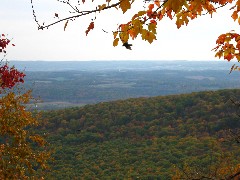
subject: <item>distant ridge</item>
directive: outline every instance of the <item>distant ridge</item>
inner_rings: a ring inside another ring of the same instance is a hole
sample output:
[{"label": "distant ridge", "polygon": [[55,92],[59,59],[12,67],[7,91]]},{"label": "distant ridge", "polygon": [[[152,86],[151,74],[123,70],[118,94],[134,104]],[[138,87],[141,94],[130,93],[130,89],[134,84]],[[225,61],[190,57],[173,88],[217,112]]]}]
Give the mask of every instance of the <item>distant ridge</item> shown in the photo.
[{"label": "distant ridge", "polygon": [[144,61],[9,61],[10,65],[13,65],[19,69],[23,69],[27,71],[64,71],[69,70],[84,71],[88,71],[119,70],[117,69],[126,70],[140,71],[161,70],[185,70],[189,71],[194,70],[229,70],[233,64],[232,62],[220,61],[187,61],[181,60],[177,61],[149,61]]}]

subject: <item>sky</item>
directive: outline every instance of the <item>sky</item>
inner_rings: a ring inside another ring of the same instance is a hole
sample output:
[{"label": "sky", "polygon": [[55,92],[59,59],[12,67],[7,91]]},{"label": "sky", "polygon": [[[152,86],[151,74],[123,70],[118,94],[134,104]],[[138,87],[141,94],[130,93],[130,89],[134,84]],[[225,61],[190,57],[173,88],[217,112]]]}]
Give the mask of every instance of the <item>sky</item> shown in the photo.
[{"label": "sky", "polygon": [[[119,10],[113,9],[97,13],[94,30],[89,32],[86,38],[85,31],[94,15],[86,16],[79,18],[72,22],[69,22],[65,32],[63,22],[44,30],[38,30],[37,25],[33,18],[30,0],[1,0],[0,13],[0,33],[8,34],[8,38],[13,38],[12,42],[17,46],[8,48],[7,60],[40,60],[63,61],[109,60],[204,60],[219,61],[211,50],[216,46],[215,41],[220,34],[228,32],[239,27],[237,23],[233,21],[229,10],[230,6],[219,9],[218,13],[214,14],[212,18],[208,15],[202,16],[195,20],[189,22],[188,26],[183,26],[178,30],[174,21],[166,19],[158,23],[157,36],[157,40],[150,44],[146,41],[142,41],[140,36],[134,41],[131,40],[128,42],[133,44],[132,51],[128,50],[120,45],[113,48],[113,37],[111,31],[115,31],[119,24],[127,22],[137,10],[142,10],[142,3],[138,4],[136,0],[134,5],[131,10],[124,14]],[[58,13],[61,18],[68,14],[69,8],[60,3],[56,0],[33,0],[37,17],[40,22],[48,23],[55,21],[54,14]],[[81,7],[87,10],[96,8],[90,3],[86,3],[86,7]],[[111,32],[105,34],[102,29]]]}]

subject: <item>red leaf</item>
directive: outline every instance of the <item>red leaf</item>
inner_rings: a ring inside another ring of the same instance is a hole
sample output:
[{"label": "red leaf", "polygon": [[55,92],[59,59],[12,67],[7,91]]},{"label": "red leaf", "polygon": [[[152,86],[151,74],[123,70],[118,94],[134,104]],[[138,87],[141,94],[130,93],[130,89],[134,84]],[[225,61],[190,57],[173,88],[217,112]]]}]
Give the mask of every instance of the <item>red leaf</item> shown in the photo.
[{"label": "red leaf", "polygon": [[93,29],[94,27],[94,22],[91,22],[88,27],[86,31],[85,30],[86,33],[86,37],[88,35],[89,31]]},{"label": "red leaf", "polygon": [[158,23],[154,20],[151,20],[150,22],[156,25]]},{"label": "red leaf", "polygon": [[224,59],[228,59],[226,60],[230,61],[235,57],[231,54],[229,54],[225,56],[224,55]]},{"label": "red leaf", "polygon": [[23,79],[25,75],[23,72],[19,72],[18,70],[13,67],[9,68],[10,67],[6,64],[0,67],[0,73],[1,83],[0,87],[3,89],[7,88],[11,88],[15,86],[15,84],[19,82],[24,83],[24,79]]}]

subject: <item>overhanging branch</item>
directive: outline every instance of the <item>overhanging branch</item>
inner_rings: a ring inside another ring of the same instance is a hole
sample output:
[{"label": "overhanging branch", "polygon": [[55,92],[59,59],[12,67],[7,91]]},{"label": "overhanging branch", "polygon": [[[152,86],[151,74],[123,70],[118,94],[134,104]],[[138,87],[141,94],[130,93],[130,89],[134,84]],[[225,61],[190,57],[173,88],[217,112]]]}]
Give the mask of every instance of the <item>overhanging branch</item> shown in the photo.
[{"label": "overhanging branch", "polygon": [[37,18],[34,8],[33,4],[33,0],[31,0],[32,10],[33,15],[34,19],[38,26],[38,30],[42,30],[59,23],[63,21],[71,20],[83,16],[97,12],[98,12],[109,9],[115,7],[116,7],[123,1],[120,1],[117,3],[107,6],[103,8],[99,8],[94,10],[86,11],[75,11],[79,14],[71,16],[64,18],[58,20],[54,22],[47,25],[40,25],[39,20],[38,22]]}]

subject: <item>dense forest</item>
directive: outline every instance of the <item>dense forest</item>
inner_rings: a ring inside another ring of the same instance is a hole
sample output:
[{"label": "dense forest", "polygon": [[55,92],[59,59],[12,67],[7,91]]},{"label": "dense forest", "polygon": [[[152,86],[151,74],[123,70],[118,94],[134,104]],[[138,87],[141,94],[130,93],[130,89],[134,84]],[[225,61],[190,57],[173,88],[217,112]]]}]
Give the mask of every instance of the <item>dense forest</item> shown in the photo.
[{"label": "dense forest", "polygon": [[46,138],[50,144],[53,151],[53,160],[50,161],[51,170],[46,175],[47,179],[141,179],[172,179],[178,172],[185,171],[209,174],[213,171],[218,172],[220,178],[220,171],[224,172],[221,178],[231,175],[239,162],[239,153],[240,147],[228,132],[235,132],[240,125],[238,110],[237,106],[233,103],[240,99],[240,90],[235,90],[226,90],[202,92],[188,94],[164,96],[145,98],[139,98],[106,102],[74,108],[52,111],[47,111],[42,113],[42,120],[43,125],[39,127],[38,132],[46,134]]}]

